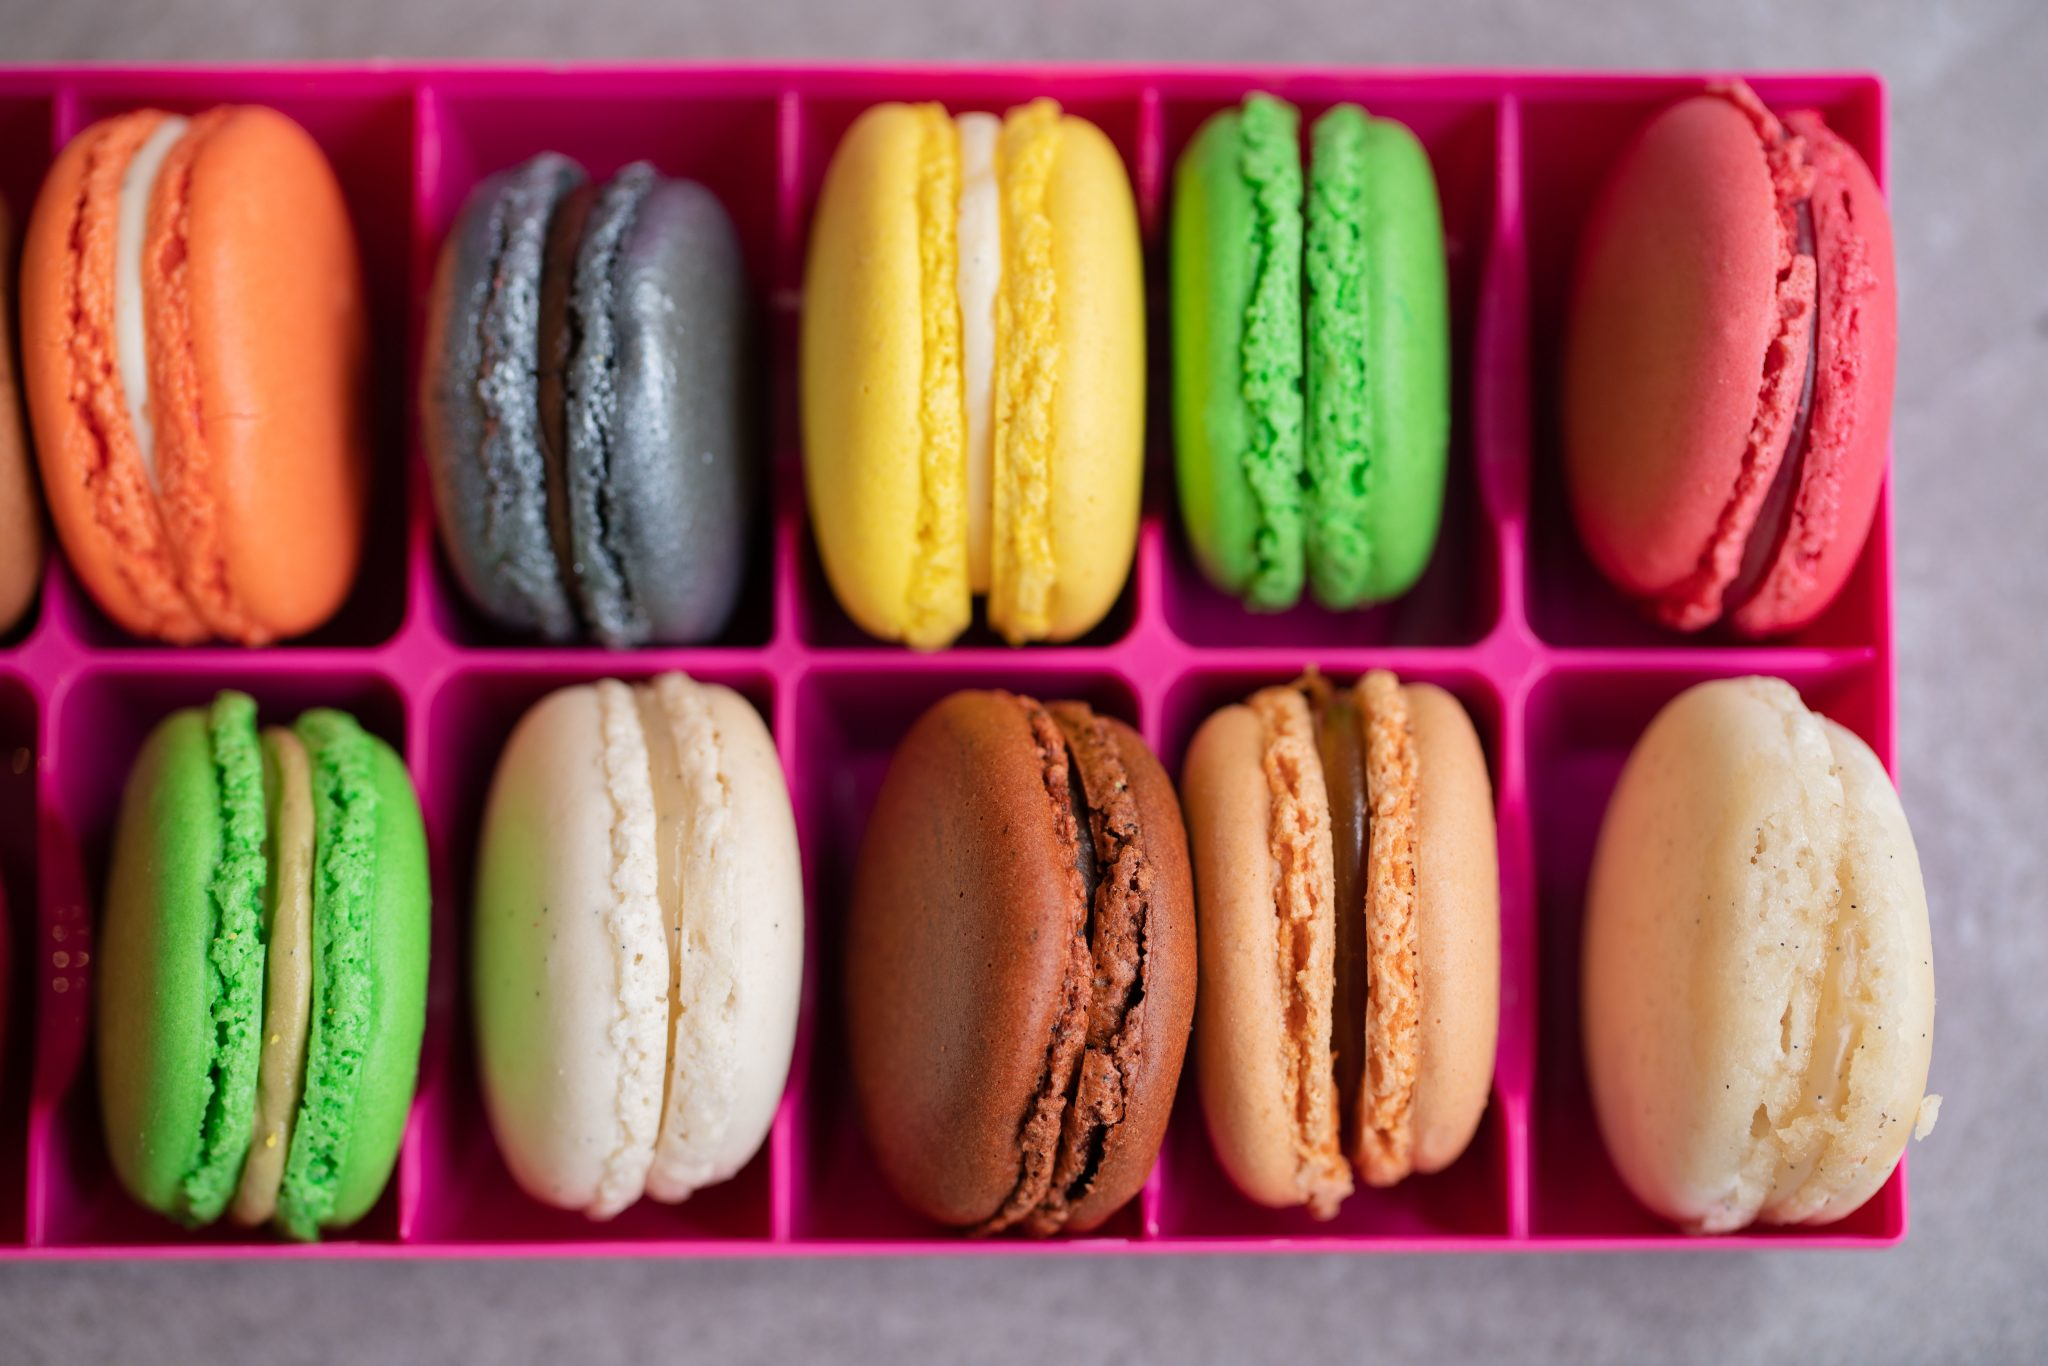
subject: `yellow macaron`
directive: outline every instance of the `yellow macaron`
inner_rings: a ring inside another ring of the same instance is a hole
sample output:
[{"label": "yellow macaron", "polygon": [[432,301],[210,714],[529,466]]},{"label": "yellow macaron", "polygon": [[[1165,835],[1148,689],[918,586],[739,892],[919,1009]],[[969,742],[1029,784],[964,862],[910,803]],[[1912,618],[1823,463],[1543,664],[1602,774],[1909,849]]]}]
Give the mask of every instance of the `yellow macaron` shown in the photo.
[{"label": "yellow macaron", "polygon": [[937,104],[883,104],[865,111],[846,134],[827,173],[809,247],[801,353],[805,475],[810,514],[822,561],[840,605],[868,633],[923,649],[944,648],[970,623],[973,596],[986,593],[989,624],[1011,643],[1073,640],[1099,623],[1123,588],[1135,548],[1141,490],[1145,361],[1142,271],[1135,204],[1123,161],[1099,128],[1039,99],[1003,114],[949,114]]}]

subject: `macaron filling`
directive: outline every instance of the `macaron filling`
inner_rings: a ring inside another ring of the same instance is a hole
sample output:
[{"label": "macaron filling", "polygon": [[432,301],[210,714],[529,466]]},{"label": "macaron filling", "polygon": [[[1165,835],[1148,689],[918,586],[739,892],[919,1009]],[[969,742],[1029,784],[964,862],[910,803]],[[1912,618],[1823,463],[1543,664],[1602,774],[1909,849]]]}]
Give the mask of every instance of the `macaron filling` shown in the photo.
[{"label": "macaron filling", "polygon": [[1001,272],[1001,205],[997,162],[1002,120],[989,113],[967,112],[955,117],[961,166],[957,230],[957,290],[960,324],[961,375],[965,401],[966,437],[966,506],[969,591],[984,594],[990,586],[996,302]]},{"label": "macaron filling", "polygon": [[172,145],[183,135],[188,125],[181,116],[165,115],[130,159],[121,176],[116,224],[114,303],[117,368],[139,457],[151,489],[158,489],[145,336],[142,274],[148,209],[159,176]]},{"label": "macaron filling", "polygon": [[314,820],[310,773],[304,746],[290,730],[274,726],[263,731],[265,796],[269,822],[264,1009],[253,1137],[230,1212],[238,1223],[252,1227],[268,1222],[275,1212],[295,1112],[301,1099],[312,990],[312,931]]},{"label": "macaron filling", "polygon": [[255,726],[256,703],[244,693],[221,692],[206,710],[205,723],[219,799],[220,853],[207,890],[215,921],[206,956],[206,1002],[213,1043],[213,1064],[205,1085],[206,1100],[196,1163],[180,1183],[179,1218],[193,1225],[217,1219],[235,1191],[249,1144],[257,1083],[263,989],[265,861],[266,831],[262,753]]},{"label": "macaron filling", "polygon": [[1655,600],[1655,612],[1666,624],[1680,630],[1698,630],[1742,608],[1761,589],[1781,555],[1804,468],[1818,373],[1820,279],[1809,204],[1816,177],[1803,139],[1792,136],[1745,85],[1716,92],[1746,117],[1756,132],[1776,202],[1779,243],[1773,331],[1766,347],[1755,418],[1749,430],[1735,489],[1695,570]]},{"label": "macaron filling", "polygon": [[1016,1225],[1039,1237],[1059,1231],[1091,1192],[1131,1093],[1145,1049],[1146,972],[1155,875],[1140,840],[1138,807],[1112,728],[1083,703],[1059,702],[1047,707],[1020,697],[1038,752],[1058,835],[1074,849],[1070,873],[1071,941],[1060,1006],[1040,1087],[1021,1124],[1019,1181],[999,1211],[975,1231],[985,1235]]},{"label": "macaron filling", "polygon": [[147,466],[138,451],[130,404],[121,381],[123,365],[116,300],[120,233],[116,230],[128,164],[163,115],[145,111],[104,121],[80,137],[84,152],[79,189],[65,228],[69,249],[62,300],[71,321],[63,334],[69,393],[81,437],[91,450],[86,461],[95,522],[114,547],[113,568],[151,631],[177,644],[204,640],[208,630],[182,584],[178,554],[157,497],[153,453]]},{"label": "macaron filling", "polygon": [[1293,1127],[1297,1190],[1315,1218],[1330,1219],[1354,1186],[1340,1143],[1340,1119],[1333,1052],[1337,921],[1329,803],[1311,708],[1296,688],[1266,688],[1253,695],[1248,705],[1261,724],[1264,740],[1261,760],[1269,796],[1268,835],[1274,873],[1276,971],[1286,1012],[1282,1077],[1284,1105]]},{"label": "macaron filling", "polygon": [[314,815],[312,985],[303,1087],[277,1197],[276,1222],[291,1237],[311,1241],[334,1214],[341,1170],[347,1158],[377,988],[368,960],[377,874],[380,796],[372,774],[373,742],[352,717],[334,710],[316,709],[301,715],[293,730],[307,751]]},{"label": "macaron filling", "polygon": [[1281,611],[1297,601],[1303,577],[1302,509],[1303,339],[1302,327],[1303,193],[1298,112],[1292,105],[1261,93],[1247,97],[1237,118],[1239,170],[1253,195],[1252,285],[1242,326],[1241,380],[1247,418],[1243,468],[1255,507],[1252,571],[1241,589],[1248,607]]}]

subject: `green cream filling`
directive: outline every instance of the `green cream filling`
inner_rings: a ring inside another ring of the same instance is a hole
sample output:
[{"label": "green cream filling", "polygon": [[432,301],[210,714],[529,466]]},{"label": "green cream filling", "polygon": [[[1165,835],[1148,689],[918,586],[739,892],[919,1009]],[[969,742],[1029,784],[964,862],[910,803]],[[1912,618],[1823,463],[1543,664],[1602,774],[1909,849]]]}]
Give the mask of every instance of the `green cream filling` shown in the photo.
[{"label": "green cream filling", "polygon": [[219,858],[208,888],[215,928],[206,955],[206,1001],[213,1037],[214,1067],[207,1078],[198,1161],[181,1183],[180,1217],[195,1226],[217,1219],[234,1193],[250,1140],[259,1051],[257,1041],[262,1006],[263,904],[267,870],[263,767],[253,699],[244,694],[224,691],[208,706],[206,726],[221,808],[222,838]]},{"label": "green cream filling", "polygon": [[325,709],[307,712],[294,727],[308,752],[315,813],[313,996],[302,1097],[293,1128],[276,1214],[278,1225],[293,1238],[312,1240],[334,1211],[342,1167],[346,1161],[374,1004],[374,990],[369,955],[379,817],[372,742],[351,716]]},{"label": "green cream filling", "polygon": [[1242,336],[1242,390],[1248,417],[1243,467],[1257,507],[1252,574],[1243,591],[1248,606],[1280,610],[1293,604],[1299,595],[1303,565],[1301,435],[1303,417],[1301,323],[1302,251],[1302,176],[1298,134],[1299,116],[1293,105],[1256,93],[1244,102],[1239,121],[1239,168],[1253,196],[1254,275]]},{"label": "green cream filling", "polygon": [[1309,427],[1305,450],[1309,489],[1307,556],[1311,587],[1318,600],[1335,609],[1357,605],[1369,592],[1373,550],[1367,528],[1367,505],[1373,471],[1366,373],[1368,304],[1365,242],[1367,117],[1359,107],[1340,104],[1314,124],[1307,218],[1307,354],[1306,397]]}]

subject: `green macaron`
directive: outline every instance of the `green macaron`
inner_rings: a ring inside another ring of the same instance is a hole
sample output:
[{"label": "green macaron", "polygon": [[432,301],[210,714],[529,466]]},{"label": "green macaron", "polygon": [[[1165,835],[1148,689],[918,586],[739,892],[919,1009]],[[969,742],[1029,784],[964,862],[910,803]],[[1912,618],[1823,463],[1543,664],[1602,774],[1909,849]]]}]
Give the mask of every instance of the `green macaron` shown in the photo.
[{"label": "green macaron", "polygon": [[394,1165],[414,1086],[425,1011],[429,892],[424,832],[411,782],[397,754],[343,712],[311,710],[289,731],[257,731],[255,703],[228,691],[207,706],[176,712],[155,727],[131,771],[118,819],[99,945],[97,992],[100,1096],[109,1152],[118,1179],[139,1202],[190,1227],[210,1223],[230,1210],[244,1223],[254,1216],[301,1240],[352,1224],[376,1204]]},{"label": "green macaron", "polygon": [[1283,610],[1296,604],[1305,582],[1319,603],[1338,610],[1388,600],[1411,589],[1429,561],[1441,520],[1449,423],[1448,297],[1441,209],[1428,155],[1406,126],[1339,104],[1314,121],[1305,187],[1298,110],[1273,96],[1256,94],[1203,124],[1177,166],[1170,246],[1176,463],[1182,513],[1191,545],[1206,577],[1256,610]]}]

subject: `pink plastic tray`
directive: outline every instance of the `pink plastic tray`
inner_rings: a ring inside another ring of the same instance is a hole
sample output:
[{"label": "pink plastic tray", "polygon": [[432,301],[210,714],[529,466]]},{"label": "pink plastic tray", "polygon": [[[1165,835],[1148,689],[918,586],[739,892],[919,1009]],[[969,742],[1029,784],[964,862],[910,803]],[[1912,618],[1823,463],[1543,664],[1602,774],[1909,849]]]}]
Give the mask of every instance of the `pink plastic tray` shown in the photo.
[{"label": "pink plastic tray", "polygon": [[[367,566],[344,612],[313,639],[267,652],[159,649],[122,637],[53,560],[38,614],[0,647],[0,833],[17,981],[0,1069],[0,1255],[470,1255],[1523,1249],[1882,1245],[1903,1237],[1908,1215],[1903,1171],[1861,1212],[1828,1230],[1687,1240],[1635,1205],[1599,1145],[1581,1070],[1575,1002],[1580,906],[1597,821],[1626,752],[1657,706],[1697,679],[1754,672],[1782,675],[1893,759],[1889,505],[1840,601],[1810,631],[1763,649],[1646,628],[1591,571],[1564,516],[1553,411],[1562,289],[1589,194],[1634,127],[1707,76],[1217,69],[419,68],[378,64],[348,68],[0,70],[0,191],[19,223],[55,150],[94,119],[132,106],[264,102],[304,122],[338,167],[362,239],[376,339],[377,511]],[[1447,1173],[1353,1196],[1333,1223],[1259,1209],[1235,1194],[1209,1153],[1190,1067],[1157,1169],[1142,1195],[1092,1238],[966,1242],[894,1202],[867,1152],[852,1104],[839,1021],[840,924],[863,816],[894,743],[925,705],[955,687],[995,685],[1087,700],[1138,725],[1171,771],[1207,711],[1312,662],[1343,676],[1377,665],[1444,685],[1466,700],[1488,749],[1499,801],[1503,928],[1500,1052],[1491,1107],[1472,1150]],[[1131,584],[1106,623],[1080,646],[1009,651],[979,628],[956,650],[923,659],[863,638],[829,595],[805,523],[798,464],[794,358],[806,224],[833,146],[861,108],[891,98],[997,108],[1046,94],[1101,125],[1127,158],[1140,204],[1153,302],[1147,511]],[[229,685],[251,691],[273,717],[319,702],[349,707],[406,754],[425,806],[436,888],[430,1016],[417,1101],[391,1190],[351,1237],[301,1249],[223,1228],[188,1235],[127,1201],[112,1179],[101,1142],[89,1039],[93,922],[120,785],[143,735],[161,715]],[[645,1202],[607,1225],[542,1208],[517,1191],[494,1147],[479,1102],[463,969],[473,841],[495,755],[522,709],[560,683],[672,668],[739,687],[769,717],[788,773],[803,842],[811,907],[804,1017],[792,1081],[763,1154],[735,1180],[675,1208]],[[705,648],[632,652],[532,648],[497,636],[461,603],[436,547],[411,410],[421,302],[444,228],[479,177],[546,148],[573,154],[597,174],[639,157],[714,187],[737,221],[768,327],[773,487],[747,595],[727,636]],[[1451,491],[1441,546],[1419,589],[1368,614],[1251,617],[1199,581],[1172,512],[1161,240],[1172,166],[1199,121],[1253,89],[1274,90],[1313,111],[1349,99],[1411,124],[1434,158],[1449,232],[1456,384]],[[1774,107],[1815,106],[1883,172],[1882,86],[1866,74],[1750,77]]]}]

